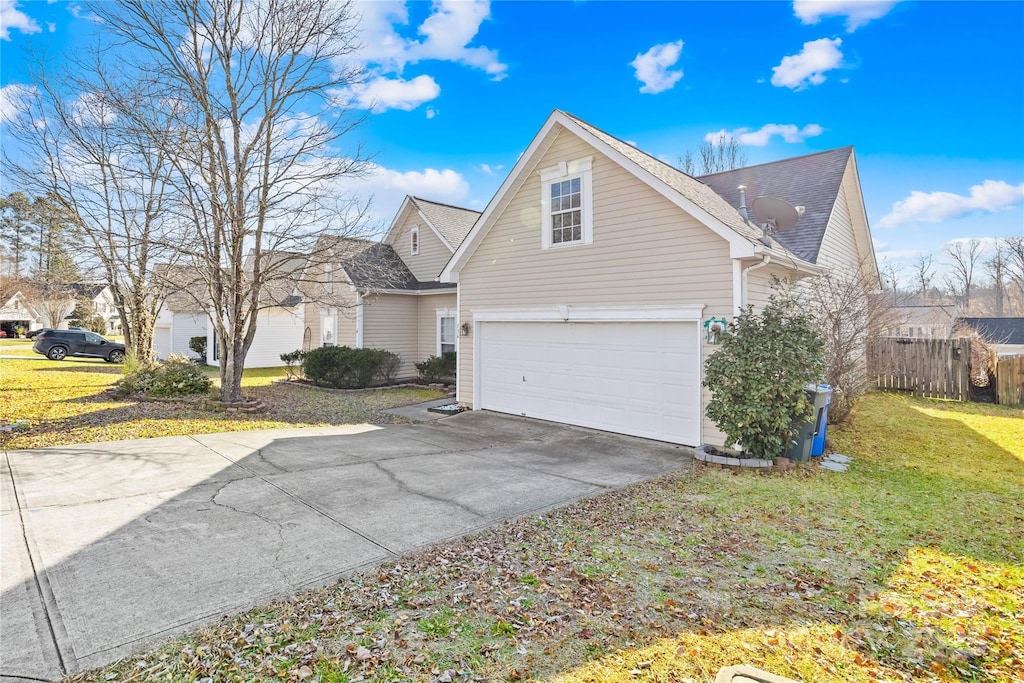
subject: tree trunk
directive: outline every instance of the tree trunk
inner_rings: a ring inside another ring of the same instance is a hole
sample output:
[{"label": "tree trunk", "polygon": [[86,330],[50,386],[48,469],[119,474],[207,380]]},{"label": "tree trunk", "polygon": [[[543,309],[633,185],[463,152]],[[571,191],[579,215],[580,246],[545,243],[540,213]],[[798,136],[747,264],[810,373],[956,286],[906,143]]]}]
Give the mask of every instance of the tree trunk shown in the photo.
[{"label": "tree trunk", "polygon": [[244,367],[244,356],[240,344],[233,344],[222,350],[220,366],[221,390],[221,401],[226,402],[237,402],[243,400],[241,384]]}]

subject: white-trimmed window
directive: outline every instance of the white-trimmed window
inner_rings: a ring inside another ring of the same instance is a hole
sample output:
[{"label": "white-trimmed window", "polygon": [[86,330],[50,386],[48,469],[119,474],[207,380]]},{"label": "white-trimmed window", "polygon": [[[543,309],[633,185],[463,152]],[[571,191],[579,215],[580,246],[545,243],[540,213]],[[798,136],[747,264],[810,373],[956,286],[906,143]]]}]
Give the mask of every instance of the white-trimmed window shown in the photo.
[{"label": "white-trimmed window", "polygon": [[334,309],[321,309],[320,313],[321,331],[321,346],[334,346],[336,342],[337,329],[336,328],[336,317]]},{"label": "white-trimmed window", "polygon": [[420,250],[419,234],[419,230],[417,226],[412,226],[410,233],[410,237],[411,255],[418,255]]},{"label": "white-trimmed window", "polygon": [[457,348],[456,316],[454,309],[436,309],[437,317],[437,355],[439,356],[446,352],[455,352]]},{"label": "white-trimmed window", "polygon": [[575,160],[561,162],[540,172],[542,183],[542,249],[576,244],[589,244],[593,242],[592,225],[592,156]]}]

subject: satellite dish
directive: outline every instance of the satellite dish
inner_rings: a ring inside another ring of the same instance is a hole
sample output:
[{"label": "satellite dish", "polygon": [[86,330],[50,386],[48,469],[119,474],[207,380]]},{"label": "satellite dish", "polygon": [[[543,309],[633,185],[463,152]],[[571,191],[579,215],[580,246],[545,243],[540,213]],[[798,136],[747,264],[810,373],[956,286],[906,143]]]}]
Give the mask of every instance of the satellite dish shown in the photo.
[{"label": "satellite dish", "polygon": [[771,197],[764,196],[753,199],[751,206],[754,214],[760,223],[766,225],[770,231],[784,232],[793,228],[799,217],[797,209],[783,200]]}]

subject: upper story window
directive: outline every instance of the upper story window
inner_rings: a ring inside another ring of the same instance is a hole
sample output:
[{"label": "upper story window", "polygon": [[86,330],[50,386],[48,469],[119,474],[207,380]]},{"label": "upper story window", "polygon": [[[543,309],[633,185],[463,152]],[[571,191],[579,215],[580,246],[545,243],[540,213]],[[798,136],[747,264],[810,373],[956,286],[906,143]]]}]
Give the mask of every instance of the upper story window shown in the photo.
[{"label": "upper story window", "polygon": [[411,242],[411,255],[418,255],[420,249],[419,236],[419,232],[418,227],[415,226],[411,228],[410,238]]},{"label": "upper story window", "polygon": [[544,249],[567,245],[592,243],[592,157],[587,157],[562,163],[540,171],[542,183],[542,218],[543,222],[542,245]]}]

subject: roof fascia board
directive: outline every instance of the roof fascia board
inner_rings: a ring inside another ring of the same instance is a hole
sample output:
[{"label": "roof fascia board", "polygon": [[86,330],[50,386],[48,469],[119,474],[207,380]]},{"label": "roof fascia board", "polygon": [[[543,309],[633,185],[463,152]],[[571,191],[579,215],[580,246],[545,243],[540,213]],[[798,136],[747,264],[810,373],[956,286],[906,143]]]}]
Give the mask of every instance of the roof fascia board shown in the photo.
[{"label": "roof fascia board", "polygon": [[422,211],[418,205],[414,204],[417,213],[431,230],[441,241],[449,251],[453,252],[456,250],[452,246],[437,229]]},{"label": "roof fascia board", "polygon": [[753,245],[750,240],[742,236],[674,189],[601,140],[592,135],[571,119],[560,115],[559,121],[563,126],[613,160],[643,182],[727,241],[730,245],[730,258],[740,258],[753,255]]},{"label": "roof fascia board", "polygon": [[390,240],[394,231],[396,230],[405,211],[412,201],[411,196],[410,195],[406,195],[400,207],[392,221],[381,243],[390,244]]},{"label": "roof fascia board", "polygon": [[552,113],[510,172],[488,204],[470,232],[455,252],[440,275],[440,282],[457,282],[458,272],[475,250],[478,244],[490,229],[490,220],[514,186],[521,185],[520,181],[526,168],[536,164],[534,158],[559,118],[559,112]]},{"label": "roof fascia board", "polygon": [[437,288],[425,290],[380,289],[368,288],[355,288],[355,291],[364,294],[383,294],[396,295],[419,296],[425,296],[433,294],[451,294],[456,292],[456,287],[449,288]]},{"label": "roof fascia board", "polygon": [[863,260],[873,269],[870,274],[880,288],[881,284],[877,261],[869,225],[855,157],[855,150],[851,150],[846,169],[840,186],[846,185],[849,177],[849,184],[852,191],[856,196],[851,200],[850,193],[847,193],[847,202],[851,207],[851,215],[856,211],[857,219],[854,234],[859,246],[864,250],[865,255]]}]

